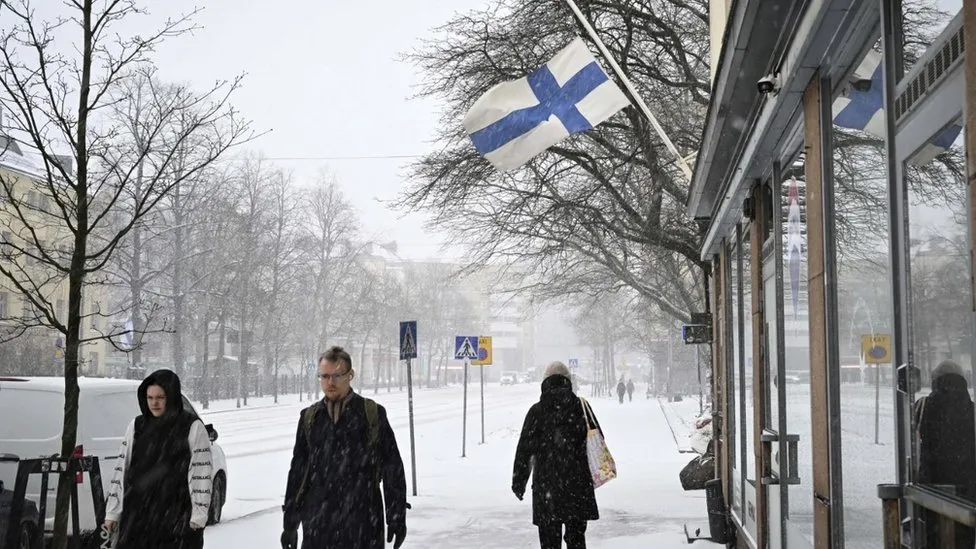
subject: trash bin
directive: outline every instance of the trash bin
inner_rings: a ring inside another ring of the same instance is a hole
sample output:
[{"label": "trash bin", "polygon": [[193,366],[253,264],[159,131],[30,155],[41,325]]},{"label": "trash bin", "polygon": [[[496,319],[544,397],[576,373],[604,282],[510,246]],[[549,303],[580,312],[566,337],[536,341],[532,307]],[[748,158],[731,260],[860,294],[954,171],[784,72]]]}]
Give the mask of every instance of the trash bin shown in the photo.
[{"label": "trash bin", "polygon": [[711,540],[717,543],[727,543],[730,541],[729,528],[722,491],[722,481],[719,479],[713,479],[705,483],[706,501],[710,534]]}]

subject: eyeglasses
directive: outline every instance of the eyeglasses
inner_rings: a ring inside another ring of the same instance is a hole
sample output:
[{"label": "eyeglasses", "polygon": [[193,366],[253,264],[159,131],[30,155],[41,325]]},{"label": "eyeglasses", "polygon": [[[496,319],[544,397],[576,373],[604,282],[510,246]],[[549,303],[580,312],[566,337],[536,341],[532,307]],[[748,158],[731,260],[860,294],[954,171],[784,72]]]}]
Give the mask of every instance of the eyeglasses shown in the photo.
[{"label": "eyeglasses", "polygon": [[349,375],[351,373],[348,371],[343,373],[329,374],[320,374],[322,373],[317,374],[317,377],[322,380],[325,381],[331,380],[333,382],[337,382],[342,379]]}]

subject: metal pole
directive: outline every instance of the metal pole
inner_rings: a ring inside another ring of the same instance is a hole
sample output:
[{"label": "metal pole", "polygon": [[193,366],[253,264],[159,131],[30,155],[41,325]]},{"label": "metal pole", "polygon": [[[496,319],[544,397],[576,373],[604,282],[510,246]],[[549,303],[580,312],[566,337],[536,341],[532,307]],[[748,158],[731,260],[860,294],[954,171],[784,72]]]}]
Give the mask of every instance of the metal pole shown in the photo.
[{"label": "metal pole", "polygon": [[414,410],[412,384],[412,369],[411,360],[407,358],[408,388],[409,427],[410,431],[411,463],[413,496],[417,496],[417,483],[416,462],[415,441],[414,418]]},{"label": "metal pole", "polygon": [[463,374],[463,402],[462,425],[462,458],[466,457],[466,423],[467,401],[468,373],[468,360],[465,360]]},{"label": "metal pole", "polygon": [[485,366],[483,363],[480,367],[480,388],[481,396],[480,394],[481,402],[481,444],[485,444],[485,412],[484,389],[484,370]]},{"label": "metal pole", "polygon": [[879,416],[880,394],[880,364],[874,364],[875,375],[876,381],[875,386],[876,390],[875,395],[875,444],[879,445]]},{"label": "metal pole", "polygon": [[692,178],[692,171],[686,160],[677,149],[648,107],[608,50],[593,28],[580,10],[574,0],[566,0],[577,19],[595,43],[620,80],[630,93],[632,98],[649,121],[670,152],[674,155],[681,170],[690,182]]},{"label": "metal pole", "polygon": [[696,344],[695,348],[696,352],[696,358],[698,378],[699,392],[699,405],[700,415],[703,414],[703,399],[704,401],[702,382],[702,369],[700,359],[700,347]]}]

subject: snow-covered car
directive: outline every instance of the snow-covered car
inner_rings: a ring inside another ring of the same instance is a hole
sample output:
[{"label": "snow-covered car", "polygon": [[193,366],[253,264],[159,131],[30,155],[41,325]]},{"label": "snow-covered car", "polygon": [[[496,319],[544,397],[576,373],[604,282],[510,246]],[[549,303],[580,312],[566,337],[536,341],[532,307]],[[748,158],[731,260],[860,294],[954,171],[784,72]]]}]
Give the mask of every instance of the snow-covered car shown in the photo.
[{"label": "snow-covered car", "polygon": [[[0,417],[16,417],[16,421],[0,421],[0,454],[8,454],[24,459],[55,455],[60,452],[64,409],[64,379],[59,377],[0,377]],[[128,425],[141,411],[135,394],[140,382],[135,380],[88,378],[78,378],[79,390],[78,428],[75,455],[98,456],[104,494],[108,492],[116,460]],[[212,502],[210,513],[210,524],[219,522],[226,497],[227,469],[225,453],[215,442],[212,446],[213,473]],[[87,475],[77,479],[79,491],[79,519],[82,531],[96,528],[90,482]],[[50,476],[44,531],[52,531],[58,478]],[[17,464],[4,462],[0,464],[0,479],[8,489],[13,490],[16,477]],[[27,498],[40,501],[40,475],[32,475],[27,488]],[[184,396],[184,407],[199,417],[191,403]],[[212,442],[218,435],[211,424],[206,426]]]},{"label": "snow-covered car", "polygon": [[515,373],[507,372],[500,375],[500,385],[512,385],[516,383],[517,379]]}]

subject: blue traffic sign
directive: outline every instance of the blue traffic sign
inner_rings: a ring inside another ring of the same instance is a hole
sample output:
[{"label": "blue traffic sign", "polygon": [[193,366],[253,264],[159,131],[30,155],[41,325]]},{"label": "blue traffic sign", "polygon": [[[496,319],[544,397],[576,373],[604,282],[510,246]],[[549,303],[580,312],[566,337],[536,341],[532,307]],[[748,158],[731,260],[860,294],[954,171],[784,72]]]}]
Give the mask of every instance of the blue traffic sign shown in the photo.
[{"label": "blue traffic sign", "polygon": [[400,360],[416,359],[418,355],[417,349],[418,345],[417,338],[417,321],[405,321],[400,323],[400,335],[399,340],[400,356]]},{"label": "blue traffic sign", "polygon": [[455,341],[455,359],[462,360],[474,360],[479,358],[478,349],[478,336],[456,336]]},{"label": "blue traffic sign", "polygon": [[569,361],[569,368],[574,369],[578,368],[579,364],[578,363],[578,359],[576,358],[570,358]]}]

